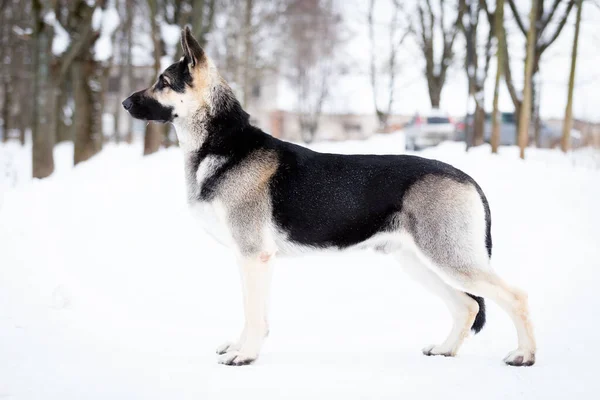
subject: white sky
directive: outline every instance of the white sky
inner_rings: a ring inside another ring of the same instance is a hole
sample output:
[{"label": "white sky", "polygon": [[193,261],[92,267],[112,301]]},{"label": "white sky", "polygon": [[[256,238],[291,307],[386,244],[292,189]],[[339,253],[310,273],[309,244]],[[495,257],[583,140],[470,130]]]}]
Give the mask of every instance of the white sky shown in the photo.
[{"label": "white sky", "polygon": [[[342,3],[344,16],[351,30],[351,35],[345,50],[346,55],[356,66],[353,73],[339,79],[332,89],[327,106],[328,111],[337,112],[373,113],[372,93],[368,76],[369,54],[368,28],[366,23],[368,0],[347,0]],[[584,6],[579,45],[574,106],[574,117],[600,122],[600,13],[600,9],[590,2],[584,2]],[[543,55],[540,67],[541,75],[541,113],[543,118],[562,118],[564,114],[574,28],[575,8],[561,35]],[[428,109],[430,105],[426,82],[422,74],[424,63],[412,38],[405,41],[401,56],[402,69],[399,74],[394,106],[394,113],[409,114]],[[461,115],[465,113],[467,101],[467,83],[464,69],[462,65],[464,42],[460,33],[455,44],[456,62],[448,71],[447,83],[442,93],[441,107],[454,115]],[[523,77],[524,39],[512,19],[511,9],[505,8],[506,25],[512,69],[517,88],[522,87]],[[376,21],[381,24],[380,33],[383,42],[387,41],[385,34],[385,21],[389,21],[391,10],[388,0],[378,0],[375,16]],[[495,59],[492,59],[486,86],[486,108],[491,109],[495,71]],[[293,109],[295,97],[285,89],[280,95],[279,104],[286,109]],[[504,111],[513,111],[513,105],[503,83],[499,107]],[[528,1],[519,1],[520,6],[524,7],[522,14],[526,22]],[[481,31],[487,31],[487,24],[482,24]],[[414,0],[404,2],[408,8]]]}]

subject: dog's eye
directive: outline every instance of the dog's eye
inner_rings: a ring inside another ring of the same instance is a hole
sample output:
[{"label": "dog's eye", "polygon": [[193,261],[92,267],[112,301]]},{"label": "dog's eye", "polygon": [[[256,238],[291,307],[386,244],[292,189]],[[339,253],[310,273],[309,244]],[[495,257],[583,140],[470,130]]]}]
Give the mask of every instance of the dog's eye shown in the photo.
[{"label": "dog's eye", "polygon": [[165,87],[169,87],[170,86],[168,81],[167,81],[163,75],[160,75],[159,80],[159,87],[161,88]]}]

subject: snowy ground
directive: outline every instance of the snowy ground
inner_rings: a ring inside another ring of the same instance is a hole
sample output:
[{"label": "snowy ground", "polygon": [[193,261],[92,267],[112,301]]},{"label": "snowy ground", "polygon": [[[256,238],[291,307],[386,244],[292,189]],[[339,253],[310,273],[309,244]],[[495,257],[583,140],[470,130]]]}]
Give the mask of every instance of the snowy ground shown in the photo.
[{"label": "snowy ground", "polygon": [[[456,359],[424,357],[420,351],[423,346],[443,340],[450,327],[450,317],[441,302],[404,276],[392,259],[371,252],[307,257],[277,262],[272,293],[271,332],[259,361],[254,365],[238,368],[217,365],[214,350],[219,343],[236,337],[243,321],[237,267],[231,255],[208,238],[191,219],[185,204],[182,158],[177,148],[141,159],[139,147],[110,146],[94,159],[72,170],[68,167],[73,150],[66,144],[56,149],[58,172],[48,180],[27,182],[27,150],[0,147],[0,353],[0,399],[67,399],[372,398],[595,398],[600,390],[598,332],[600,264],[600,174],[597,155],[590,151],[565,156],[553,151],[530,151],[528,162],[518,161],[515,149],[503,149],[501,156],[491,156],[485,147],[465,154],[460,144],[447,143],[422,154],[454,163],[477,179],[487,194],[493,210],[494,266],[504,278],[528,290],[539,346],[538,363],[533,368],[508,368],[501,358],[517,344],[511,322],[493,303],[488,306],[488,323],[481,333],[467,341]],[[398,137],[391,136],[356,142],[319,144],[314,147],[328,151],[393,153],[400,149]]]}]

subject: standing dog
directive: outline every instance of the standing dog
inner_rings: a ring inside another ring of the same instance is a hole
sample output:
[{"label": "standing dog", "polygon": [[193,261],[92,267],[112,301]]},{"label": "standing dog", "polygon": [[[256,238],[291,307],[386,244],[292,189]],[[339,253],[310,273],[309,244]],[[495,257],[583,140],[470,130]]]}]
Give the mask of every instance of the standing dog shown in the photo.
[{"label": "standing dog", "polygon": [[373,248],[395,255],[404,269],[445,301],[454,319],[452,331],[442,344],[429,346],[422,350],[425,355],[454,356],[471,329],[477,333],[485,323],[484,297],[490,298],[509,314],[516,328],[519,346],[503,360],[509,365],[528,366],[535,362],[536,346],[525,293],[508,285],[493,272],[489,262],[492,250],[490,209],[484,193],[475,181],[465,173],[442,162],[406,155],[343,155],[318,153],[272,137],[249,123],[249,117],[190,31],[185,27],[181,39],[184,56],[164,71],[153,86],[133,94],[123,102],[123,106],[135,118],[174,124],[184,156],[189,202],[213,236],[233,249],[239,261],[244,291],[245,326],[238,341],[218,347],[219,362],[229,365],[247,365],[257,358],[268,331],[267,302],[274,255],[321,249]]}]

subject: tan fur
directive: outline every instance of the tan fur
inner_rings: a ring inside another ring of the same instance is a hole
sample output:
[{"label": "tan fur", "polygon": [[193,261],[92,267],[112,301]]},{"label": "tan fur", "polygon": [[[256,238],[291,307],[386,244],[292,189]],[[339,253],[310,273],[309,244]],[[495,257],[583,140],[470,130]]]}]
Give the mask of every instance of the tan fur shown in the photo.
[{"label": "tan fur", "polygon": [[222,193],[218,193],[229,203],[246,202],[259,196],[261,201],[268,201],[266,190],[271,177],[275,174],[278,166],[278,160],[275,153],[267,150],[258,150],[249,155],[239,166],[235,168],[227,178],[227,183],[224,184]]}]

